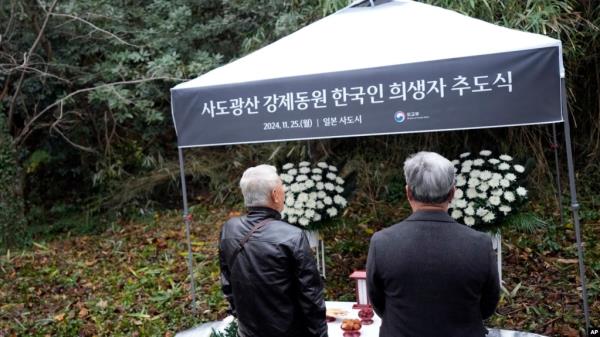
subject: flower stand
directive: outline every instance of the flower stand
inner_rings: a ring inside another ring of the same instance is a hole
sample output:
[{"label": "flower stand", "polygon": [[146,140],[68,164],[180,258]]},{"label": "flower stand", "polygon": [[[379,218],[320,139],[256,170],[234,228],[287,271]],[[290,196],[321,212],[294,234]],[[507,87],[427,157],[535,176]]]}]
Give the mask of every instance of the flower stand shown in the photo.
[{"label": "flower stand", "polygon": [[311,249],[315,252],[315,255],[317,263],[317,268],[319,272],[324,279],[326,277],[325,258],[324,251],[325,253],[324,242],[319,232],[312,230],[308,230],[306,233]]},{"label": "flower stand", "polygon": [[493,248],[497,255],[497,265],[500,282],[502,285],[502,253],[501,240],[501,236],[500,232],[496,232],[494,233],[489,233],[492,239],[492,242]]}]

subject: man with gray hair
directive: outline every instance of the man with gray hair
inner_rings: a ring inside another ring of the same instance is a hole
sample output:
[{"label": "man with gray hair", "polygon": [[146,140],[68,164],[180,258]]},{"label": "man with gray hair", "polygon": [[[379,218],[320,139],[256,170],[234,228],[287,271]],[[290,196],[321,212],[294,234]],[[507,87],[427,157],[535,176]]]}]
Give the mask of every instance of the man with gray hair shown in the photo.
[{"label": "man with gray hair", "polygon": [[420,152],[409,157],[404,164],[404,172],[406,180],[406,195],[413,212],[406,220],[375,233],[371,240],[367,262],[367,289],[373,308],[382,319],[380,337],[414,336],[419,337],[483,337],[487,333],[482,321],[494,313],[499,297],[500,288],[495,255],[489,235],[478,232],[453,220],[447,213],[455,191],[455,172],[452,163],[442,156],[433,152]]},{"label": "man with gray hair", "polygon": [[242,337],[327,337],[327,331],[323,287],[307,238],[302,229],[282,221],[280,213],[284,207],[284,187],[275,167],[267,165],[261,165],[246,169],[240,181],[240,186],[248,212],[245,216],[230,218],[223,226],[220,237],[219,250],[222,290],[231,307],[232,314],[238,318],[238,335]]}]

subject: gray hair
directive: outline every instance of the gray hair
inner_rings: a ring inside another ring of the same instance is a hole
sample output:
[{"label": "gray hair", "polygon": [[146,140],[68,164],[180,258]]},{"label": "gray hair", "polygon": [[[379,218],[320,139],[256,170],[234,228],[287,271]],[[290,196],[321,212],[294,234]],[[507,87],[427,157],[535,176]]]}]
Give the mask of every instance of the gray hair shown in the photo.
[{"label": "gray hair", "polygon": [[415,200],[421,202],[438,204],[447,201],[449,194],[452,189],[455,182],[455,173],[453,164],[446,158],[434,152],[427,152],[423,151],[412,155],[404,162],[404,172],[406,183],[409,187]]},{"label": "gray hair", "polygon": [[275,167],[270,165],[259,165],[257,166],[246,169],[240,181],[240,186],[246,207],[269,206],[271,202],[271,193],[277,186],[280,182],[280,178]]}]

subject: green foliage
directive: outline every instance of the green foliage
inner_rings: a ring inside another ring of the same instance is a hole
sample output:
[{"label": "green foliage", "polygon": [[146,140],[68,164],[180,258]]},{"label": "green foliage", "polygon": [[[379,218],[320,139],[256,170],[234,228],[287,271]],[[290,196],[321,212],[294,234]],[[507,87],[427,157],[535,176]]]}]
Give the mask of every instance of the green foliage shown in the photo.
[{"label": "green foliage", "polygon": [[530,212],[522,211],[510,215],[503,220],[507,226],[510,226],[516,230],[519,231],[532,234],[536,230],[548,225],[548,224],[541,219],[534,213]]},{"label": "green foliage", "polygon": [[599,221],[600,219],[600,209],[596,203],[592,201],[589,206],[584,206],[580,211],[581,220],[584,221]]},{"label": "green foliage", "polygon": [[237,331],[238,328],[237,321],[232,321],[226,328],[223,332],[213,330],[210,335],[210,337],[236,337],[238,336]]},{"label": "green foliage", "polygon": [[34,151],[30,156],[25,165],[27,173],[32,173],[38,170],[39,167],[49,162],[50,160],[50,156],[48,152],[44,150],[40,149],[35,151]]},{"label": "green foliage", "polygon": [[322,10],[322,16],[325,16],[333,13],[349,5],[353,1],[345,0],[319,0],[319,6]]},{"label": "green foliage", "polygon": [[[40,228],[35,232],[70,231],[79,223],[69,211],[57,211],[63,204],[94,213],[109,207],[129,211],[157,207],[179,207],[177,154],[170,112],[170,87],[241,57],[349,4],[349,0],[238,0],[216,1],[164,0],[135,1],[127,0],[61,0],[51,9],[52,1],[28,1],[6,0],[0,2],[0,112],[8,123],[8,134],[14,142],[11,158],[16,162],[17,175],[27,210]],[[389,211],[403,201],[401,163],[408,153],[426,149],[448,154],[457,153],[468,145],[477,148],[502,138],[500,148],[515,155],[530,154],[537,164],[532,175],[539,196],[546,193],[552,154],[547,145],[550,134],[547,127],[530,127],[510,130],[503,129],[321,141],[313,143],[312,152],[305,142],[210,149],[189,153],[186,169],[190,182],[191,197],[218,203],[239,201],[235,183],[244,167],[264,161],[278,162],[287,156],[293,159],[302,151],[316,159],[346,162],[358,172],[356,200],[372,220],[384,222],[394,218]],[[598,122],[600,77],[589,74],[599,74],[600,32],[600,3],[596,1],[558,0],[521,1],[517,0],[426,0],[430,3],[507,27],[545,34],[562,39],[565,55],[576,160],[582,172],[579,183],[589,185],[592,192],[599,189],[600,129]],[[49,231],[40,227],[56,223]],[[96,227],[96,220],[90,220],[89,227]],[[21,66],[26,55],[27,67]],[[59,221],[63,216],[72,220]]]},{"label": "green foliage", "polygon": [[393,175],[386,186],[387,193],[386,200],[394,203],[403,201],[406,197],[406,193],[405,188],[406,183],[402,175]]},{"label": "green foliage", "polygon": [[[11,0],[0,2],[0,30],[3,34],[0,49],[0,106],[9,123],[10,136],[15,139],[16,156],[26,175],[24,189],[27,200],[40,215],[36,221],[51,213],[55,202],[99,210],[99,206],[121,207],[126,203],[134,202],[134,207],[145,207],[145,201],[153,191],[163,195],[172,194],[174,185],[169,185],[178,174],[162,175],[147,187],[137,185],[123,198],[119,198],[124,180],[144,176],[156,177],[155,173],[165,168],[165,158],[174,159],[175,136],[171,122],[169,88],[178,82],[195,77],[298,29],[318,16],[315,1],[223,1],[155,0],[144,2],[113,0],[90,1],[68,0],[51,7],[51,2],[22,2]],[[201,179],[202,184],[226,186],[227,178],[216,180]],[[25,52],[27,67],[21,67]]]}]

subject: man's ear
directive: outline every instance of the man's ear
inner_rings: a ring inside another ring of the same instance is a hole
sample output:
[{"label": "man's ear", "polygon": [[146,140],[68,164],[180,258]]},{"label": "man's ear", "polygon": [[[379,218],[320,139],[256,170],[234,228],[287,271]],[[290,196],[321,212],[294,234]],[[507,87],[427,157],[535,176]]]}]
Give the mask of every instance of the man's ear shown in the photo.
[{"label": "man's ear", "polygon": [[448,197],[446,201],[450,203],[453,199],[455,194],[456,188],[454,185],[448,194]]},{"label": "man's ear", "polygon": [[412,191],[409,186],[410,185],[405,185],[405,188],[407,199],[411,201],[413,200],[413,196]]}]

